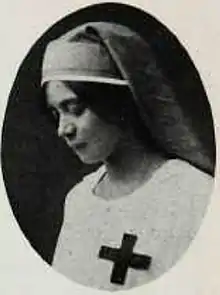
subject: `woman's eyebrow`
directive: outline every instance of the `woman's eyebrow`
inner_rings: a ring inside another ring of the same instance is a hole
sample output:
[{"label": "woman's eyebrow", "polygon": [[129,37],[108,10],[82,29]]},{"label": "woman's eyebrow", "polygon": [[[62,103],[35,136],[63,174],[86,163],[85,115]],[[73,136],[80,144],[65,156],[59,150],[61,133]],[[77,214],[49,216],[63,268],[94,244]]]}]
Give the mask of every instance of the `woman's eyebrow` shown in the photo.
[{"label": "woman's eyebrow", "polygon": [[75,97],[77,96],[73,97],[66,98],[59,103],[60,108],[61,107],[62,107],[66,108],[64,107],[68,106],[69,103],[73,103],[78,104],[80,102],[79,97]]},{"label": "woman's eyebrow", "polygon": [[79,97],[75,96],[69,96],[71,97],[67,97],[60,99],[60,101],[56,103],[56,105],[49,100],[46,100],[46,107],[50,109],[53,108],[62,107],[66,107],[69,103],[73,103],[73,102],[77,104],[79,103]]}]

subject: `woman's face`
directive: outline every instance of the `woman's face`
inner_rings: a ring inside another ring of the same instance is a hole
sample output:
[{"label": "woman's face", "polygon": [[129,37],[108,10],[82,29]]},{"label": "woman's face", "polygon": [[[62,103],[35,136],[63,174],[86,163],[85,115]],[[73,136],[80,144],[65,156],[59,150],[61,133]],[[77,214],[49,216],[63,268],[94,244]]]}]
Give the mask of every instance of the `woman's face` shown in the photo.
[{"label": "woman's face", "polygon": [[114,151],[119,142],[121,135],[120,129],[116,126],[105,122],[102,120],[90,109],[83,102],[63,81],[50,81],[47,85],[46,90],[47,102],[53,113],[58,123],[57,131],[59,136],[65,139],[68,146],[74,150],[82,162],[89,164],[96,163],[106,160]]}]

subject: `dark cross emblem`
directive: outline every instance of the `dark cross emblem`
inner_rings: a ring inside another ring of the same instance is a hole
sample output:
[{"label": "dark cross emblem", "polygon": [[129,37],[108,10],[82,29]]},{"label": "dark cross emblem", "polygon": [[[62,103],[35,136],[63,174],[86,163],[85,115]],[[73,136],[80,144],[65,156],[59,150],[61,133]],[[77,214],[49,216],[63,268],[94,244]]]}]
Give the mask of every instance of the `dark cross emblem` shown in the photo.
[{"label": "dark cross emblem", "polygon": [[99,258],[109,260],[114,262],[114,264],[112,272],[110,281],[113,283],[123,285],[126,277],[127,271],[129,267],[134,269],[141,270],[145,270],[149,269],[151,262],[152,258],[150,256],[146,255],[139,254],[133,253],[133,249],[137,240],[137,236],[125,233],[121,244],[121,248],[117,249],[105,246],[101,246],[99,253]]}]

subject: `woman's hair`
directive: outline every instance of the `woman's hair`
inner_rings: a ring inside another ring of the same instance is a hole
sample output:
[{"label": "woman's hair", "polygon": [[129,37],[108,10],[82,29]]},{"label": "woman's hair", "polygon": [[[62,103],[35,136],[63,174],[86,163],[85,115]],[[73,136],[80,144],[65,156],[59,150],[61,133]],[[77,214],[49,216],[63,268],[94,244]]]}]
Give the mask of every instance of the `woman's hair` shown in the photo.
[{"label": "woman's hair", "polygon": [[71,81],[65,81],[65,83],[69,88],[73,90],[82,102],[89,108],[102,120],[108,123],[116,126],[124,132],[131,132],[135,137],[137,139],[148,146],[161,152],[163,147],[159,147],[156,142],[153,138],[150,131],[143,122],[139,113],[139,111],[129,87],[127,86],[115,85],[104,83],[95,83],[91,82],[83,83],[78,83]]}]

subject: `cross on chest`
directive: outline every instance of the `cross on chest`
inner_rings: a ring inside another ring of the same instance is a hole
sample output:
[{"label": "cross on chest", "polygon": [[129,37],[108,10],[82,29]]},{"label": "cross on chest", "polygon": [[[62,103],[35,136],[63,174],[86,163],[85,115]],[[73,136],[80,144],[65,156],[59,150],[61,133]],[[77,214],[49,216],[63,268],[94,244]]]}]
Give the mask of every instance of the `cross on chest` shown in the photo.
[{"label": "cross on chest", "polygon": [[99,258],[108,260],[114,262],[113,268],[110,280],[112,284],[113,283],[122,285],[124,284],[127,273],[129,267],[134,269],[141,270],[145,270],[149,269],[151,262],[152,258],[150,256],[141,254],[133,253],[133,249],[137,240],[137,236],[135,235],[124,233],[123,238],[120,248],[113,248],[106,246],[101,246],[99,253]]}]

